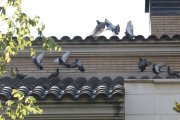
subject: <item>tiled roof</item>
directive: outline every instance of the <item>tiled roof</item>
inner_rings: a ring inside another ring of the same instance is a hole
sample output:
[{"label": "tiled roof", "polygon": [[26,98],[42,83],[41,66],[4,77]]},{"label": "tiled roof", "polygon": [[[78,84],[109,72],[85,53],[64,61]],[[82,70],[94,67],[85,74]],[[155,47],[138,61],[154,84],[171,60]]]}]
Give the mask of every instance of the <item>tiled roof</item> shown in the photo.
[{"label": "tiled roof", "polygon": [[119,76],[114,79],[112,79],[109,77],[104,77],[101,79],[96,78],[98,77],[91,77],[91,78],[87,80],[86,78],[82,77],[80,77],[74,80],[74,79],[69,77],[61,80],[60,78],[56,77],[49,79],[45,77],[42,77],[37,79],[33,77],[29,77],[22,80],[21,80],[14,78],[6,77],[0,78],[0,99],[2,100],[6,100],[11,99],[12,95],[11,94],[13,88],[17,89],[21,91],[27,96],[33,96],[37,99],[39,100],[43,100],[51,96],[53,99],[57,100],[61,99],[65,96],[70,96],[70,98],[74,99],[78,99],[84,96],[88,99],[94,99],[98,97],[96,96],[102,96],[105,98],[109,99],[116,95],[124,96],[125,92],[124,87],[124,78]]},{"label": "tiled roof", "polygon": [[[143,35],[139,35],[135,36],[135,38],[134,39],[130,39],[126,36],[122,37],[121,39],[117,36],[112,36],[109,38],[104,37],[106,36],[100,36],[96,38],[95,38],[92,36],[88,36],[85,38],[84,39],[80,36],[76,36],[72,38],[71,38],[68,36],[64,36],[59,39],[57,37],[53,36],[51,36],[55,41],[60,42],[82,42],[80,43],[87,42],[98,42],[96,41],[100,42],[103,41],[101,42],[106,41],[106,42],[111,41],[117,41],[121,42],[126,41],[142,41],[140,40],[147,41],[154,41],[169,40],[173,41],[174,40],[180,40],[180,35],[178,34],[171,37],[165,34],[163,35],[162,35],[159,37],[158,37],[155,35],[149,35],[146,39]],[[41,41],[43,39],[39,37],[37,37],[34,42],[34,44],[35,44]]]}]

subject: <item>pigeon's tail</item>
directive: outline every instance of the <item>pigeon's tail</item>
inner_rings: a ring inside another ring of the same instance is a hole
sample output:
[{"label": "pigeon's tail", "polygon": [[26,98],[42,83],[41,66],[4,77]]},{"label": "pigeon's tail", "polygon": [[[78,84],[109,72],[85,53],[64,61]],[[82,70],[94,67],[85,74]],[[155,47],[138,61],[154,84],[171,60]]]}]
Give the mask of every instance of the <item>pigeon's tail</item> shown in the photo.
[{"label": "pigeon's tail", "polygon": [[71,68],[71,64],[67,64],[69,63],[65,64],[66,69],[67,68]]},{"label": "pigeon's tail", "polygon": [[22,74],[18,74],[17,73],[16,78],[21,80],[24,79],[27,75]]},{"label": "pigeon's tail", "polygon": [[78,69],[82,72],[86,71],[85,70],[83,66],[80,66]]},{"label": "pigeon's tail", "polygon": [[43,66],[41,64],[39,67],[40,70],[43,70]]},{"label": "pigeon's tail", "polygon": [[140,70],[142,71],[140,72],[144,72],[145,68],[146,67],[142,67]]},{"label": "pigeon's tail", "polygon": [[69,64],[69,67],[72,68],[76,68],[77,66],[77,64],[76,63],[73,63]]}]

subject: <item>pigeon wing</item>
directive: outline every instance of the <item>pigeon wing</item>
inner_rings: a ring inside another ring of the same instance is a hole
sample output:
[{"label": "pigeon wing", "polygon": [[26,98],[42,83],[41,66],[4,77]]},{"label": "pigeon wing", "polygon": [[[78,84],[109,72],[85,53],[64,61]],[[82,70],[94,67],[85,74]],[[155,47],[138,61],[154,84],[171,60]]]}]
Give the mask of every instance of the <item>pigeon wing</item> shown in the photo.
[{"label": "pigeon wing", "polygon": [[41,63],[45,55],[45,52],[43,52],[37,55],[37,62],[40,63]]},{"label": "pigeon wing", "polygon": [[105,25],[107,26],[107,30],[109,30],[113,31],[115,28],[115,26],[110,22],[106,19],[105,20]]},{"label": "pigeon wing", "polygon": [[59,58],[56,58],[54,61],[55,64],[59,64]]},{"label": "pigeon wing", "polygon": [[120,31],[120,26],[118,25],[116,26],[115,26],[114,30],[113,30],[116,36],[117,35],[118,35]]},{"label": "pigeon wing", "polygon": [[133,31],[133,27],[131,22],[130,20],[127,24],[126,31],[127,34],[133,37],[134,37]]},{"label": "pigeon wing", "polygon": [[99,23],[95,28],[91,35],[96,37],[97,36],[102,33],[105,27],[105,22],[99,22]]},{"label": "pigeon wing", "polygon": [[78,65],[74,62],[70,64],[70,68],[76,68],[77,66]]},{"label": "pigeon wing", "polygon": [[160,67],[157,63],[155,66],[156,73],[157,71],[159,74],[160,70]]},{"label": "pigeon wing", "polygon": [[65,53],[62,55],[62,61],[65,63],[67,63],[68,59],[70,55],[70,52],[69,51]]}]

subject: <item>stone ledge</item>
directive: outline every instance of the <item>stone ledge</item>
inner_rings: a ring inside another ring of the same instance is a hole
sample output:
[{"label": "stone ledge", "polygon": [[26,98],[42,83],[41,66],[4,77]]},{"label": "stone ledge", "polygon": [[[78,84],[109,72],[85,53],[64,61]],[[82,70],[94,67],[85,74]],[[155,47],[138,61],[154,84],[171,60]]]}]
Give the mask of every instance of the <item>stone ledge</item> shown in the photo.
[{"label": "stone ledge", "polygon": [[180,79],[125,79],[125,81],[123,82],[128,83],[150,83],[163,84],[180,84]]}]

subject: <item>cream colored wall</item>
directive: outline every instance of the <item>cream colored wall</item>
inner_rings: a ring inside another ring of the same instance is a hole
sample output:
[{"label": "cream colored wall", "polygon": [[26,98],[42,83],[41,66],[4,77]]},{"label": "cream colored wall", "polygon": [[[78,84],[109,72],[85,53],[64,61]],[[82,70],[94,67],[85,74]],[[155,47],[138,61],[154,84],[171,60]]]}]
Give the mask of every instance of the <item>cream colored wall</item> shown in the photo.
[{"label": "cream colored wall", "polygon": [[180,113],[175,112],[173,109],[175,101],[176,101],[180,102],[180,79],[173,79],[175,80],[169,79],[163,79],[159,80],[157,79],[151,80],[126,80],[125,85],[126,94],[125,97],[125,120],[179,120],[180,118]]}]

